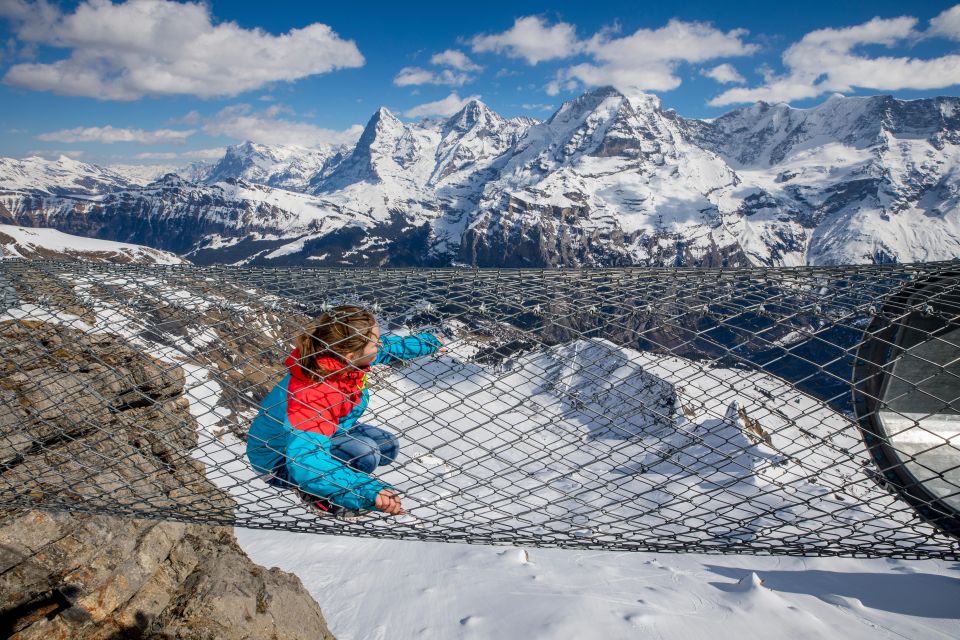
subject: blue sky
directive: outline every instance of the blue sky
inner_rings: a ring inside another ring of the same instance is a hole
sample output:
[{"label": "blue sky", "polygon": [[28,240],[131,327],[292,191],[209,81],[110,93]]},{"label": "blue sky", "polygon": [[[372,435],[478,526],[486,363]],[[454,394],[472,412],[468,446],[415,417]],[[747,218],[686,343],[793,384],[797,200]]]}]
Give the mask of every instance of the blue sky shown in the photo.
[{"label": "blue sky", "polygon": [[890,94],[904,99],[957,94],[960,81],[960,7],[951,2],[809,2],[795,3],[694,1],[667,3],[604,2],[365,3],[214,1],[201,4],[159,0],[46,3],[29,0],[0,0],[0,156],[67,155],[98,163],[176,164],[219,155],[224,146],[248,139],[277,144],[350,142],[381,104],[404,118],[450,114],[470,97],[479,97],[500,114],[546,117],[564,101],[598,85],[613,84],[625,92],[655,93],[669,107],[688,117],[712,117],[762,98],[807,108],[835,93],[850,95]]}]

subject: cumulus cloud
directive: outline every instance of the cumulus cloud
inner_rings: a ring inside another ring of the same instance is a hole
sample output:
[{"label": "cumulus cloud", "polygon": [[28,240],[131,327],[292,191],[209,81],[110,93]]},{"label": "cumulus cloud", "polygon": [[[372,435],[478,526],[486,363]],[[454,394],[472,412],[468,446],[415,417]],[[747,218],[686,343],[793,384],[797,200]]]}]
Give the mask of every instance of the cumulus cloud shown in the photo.
[{"label": "cumulus cloud", "polygon": [[932,20],[929,32],[925,34],[916,30],[918,20],[912,16],[887,19],[875,18],[862,24],[844,28],[827,28],[810,32],[783,53],[782,58],[786,72],[781,75],[768,74],[762,86],[730,88],[708,102],[715,106],[758,101],[787,102],[816,97],[828,93],[849,93],[858,88],[885,91],[908,89],[923,90],[942,88],[960,83],[960,55],[952,54],[926,59],[898,56],[870,56],[857,48],[872,45],[893,46],[902,42],[911,42],[923,37],[943,36],[955,38],[960,34],[960,11],[955,7],[943,12]]},{"label": "cumulus cloud", "polygon": [[675,71],[680,62],[696,63],[718,58],[749,55],[759,48],[744,41],[747,30],[737,29],[724,32],[707,23],[672,20],[659,29],[639,29],[628,35],[619,35],[616,28],[603,29],[586,40],[578,40],[574,25],[561,22],[551,26],[538,16],[518,18],[510,30],[497,34],[475,36],[470,40],[473,52],[494,52],[526,60],[529,64],[581,55],[590,60],[561,69],[544,88],[549,95],[557,95],[562,90],[573,90],[582,85],[591,86],[612,85],[623,91],[646,90],[672,90],[682,83]]},{"label": "cumulus cloud", "polygon": [[622,90],[652,90],[667,91],[680,86],[681,80],[674,71],[680,62],[696,63],[718,58],[749,55],[757,51],[757,46],[743,41],[748,31],[736,28],[725,33],[706,23],[681,21],[674,19],[658,29],[640,29],[629,35],[617,38],[609,31],[596,34],[585,45],[585,51],[595,62],[576,65],[563,71],[562,79],[576,80],[588,86],[612,85]]},{"label": "cumulus cloud", "polygon": [[102,143],[109,144],[121,142],[131,142],[145,144],[182,144],[185,140],[196,132],[195,130],[183,130],[161,129],[151,131],[140,129],[118,128],[108,125],[103,127],[80,127],[49,132],[38,135],[37,139],[50,142],[73,143]]},{"label": "cumulus cloud", "polygon": [[429,116],[450,116],[460,110],[468,103],[472,100],[480,100],[480,95],[474,95],[461,99],[456,92],[452,92],[448,97],[439,100],[419,105],[404,112],[404,117],[413,118]]},{"label": "cumulus cloud", "polygon": [[514,58],[521,58],[533,65],[543,61],[569,57],[578,53],[582,46],[577,39],[574,25],[562,22],[549,26],[545,20],[538,16],[529,16],[516,19],[513,26],[507,31],[496,34],[482,34],[474,36],[469,42],[474,53],[490,52],[500,53]]},{"label": "cumulus cloud", "polygon": [[940,37],[944,37],[956,40],[960,40],[960,5],[958,5],[942,12],[942,13],[930,20],[930,25],[927,34],[931,36]]},{"label": "cumulus cloud", "polygon": [[737,84],[746,82],[745,78],[729,63],[725,63],[716,66],[708,70],[701,70],[701,74],[714,80],[722,84]]},{"label": "cumulus cloud", "polygon": [[405,86],[429,84],[456,86],[461,86],[471,79],[467,74],[454,71],[450,69],[445,69],[438,71],[434,71],[417,67],[403,67],[393,81],[396,86]]},{"label": "cumulus cloud", "polygon": [[465,54],[458,50],[448,49],[431,57],[430,64],[438,66],[447,66],[465,72],[478,72],[482,70],[481,66],[475,63]]},{"label": "cumulus cloud", "polygon": [[429,84],[453,86],[461,86],[473,79],[468,73],[480,71],[482,67],[476,64],[461,51],[449,49],[431,56],[430,63],[435,66],[449,67],[441,70],[432,70],[419,67],[405,67],[400,70],[393,81],[396,86],[409,86]]},{"label": "cumulus cloud", "polygon": [[343,144],[356,142],[363,130],[362,125],[356,124],[344,130],[338,130],[318,127],[309,123],[278,117],[280,113],[290,112],[285,107],[273,106],[263,111],[256,111],[246,104],[227,106],[208,120],[203,126],[203,132],[209,135],[220,135],[243,141],[247,140],[267,144],[311,146],[319,144]]},{"label": "cumulus cloud", "polygon": [[131,0],[117,5],[109,0],[85,0],[70,14],[43,1],[0,0],[0,16],[10,19],[17,41],[68,50],[69,56],[52,62],[15,63],[4,76],[5,83],[29,89],[104,99],[133,100],[148,95],[190,94],[202,97],[231,96],[275,82],[291,81],[341,68],[362,66],[365,60],[353,41],[342,39],[327,25],[316,23],[275,36],[258,28],[246,29],[233,22],[214,21],[208,3],[181,3],[168,0]]}]

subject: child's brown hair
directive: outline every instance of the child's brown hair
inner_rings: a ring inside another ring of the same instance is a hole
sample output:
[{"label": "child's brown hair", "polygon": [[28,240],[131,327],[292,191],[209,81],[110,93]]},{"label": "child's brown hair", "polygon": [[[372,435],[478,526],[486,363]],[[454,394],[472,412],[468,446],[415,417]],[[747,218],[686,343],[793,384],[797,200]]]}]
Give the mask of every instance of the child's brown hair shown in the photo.
[{"label": "child's brown hair", "polygon": [[345,361],[345,354],[362,352],[369,341],[376,322],[375,318],[371,312],[358,306],[341,305],[323,313],[310,328],[296,339],[296,345],[299,350],[299,364],[310,379],[318,380],[333,372],[318,364],[317,359],[322,356],[332,356],[338,360]]}]

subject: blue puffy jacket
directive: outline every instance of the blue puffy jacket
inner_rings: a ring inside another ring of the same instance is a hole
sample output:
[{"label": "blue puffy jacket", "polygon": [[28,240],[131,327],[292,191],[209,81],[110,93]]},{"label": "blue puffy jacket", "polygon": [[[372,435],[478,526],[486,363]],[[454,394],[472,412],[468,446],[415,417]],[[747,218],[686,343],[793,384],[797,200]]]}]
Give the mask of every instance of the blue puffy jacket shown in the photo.
[{"label": "blue puffy jacket", "polygon": [[[318,363],[335,372],[319,382],[312,381],[298,365],[299,353],[295,349],[285,361],[289,372],[264,399],[248,433],[247,456],[253,468],[260,474],[268,474],[297,486],[305,492],[326,498],[339,505],[354,509],[374,509],[377,494],[388,485],[366,474],[356,471],[330,454],[330,439],[339,430],[346,430],[353,426],[368,404],[369,392],[366,386],[367,368],[336,371],[343,365],[331,357],[328,362],[319,357]],[[377,356],[372,365],[386,364],[396,360],[408,360],[432,354],[440,347],[440,341],[429,332],[410,336],[383,336]]]}]

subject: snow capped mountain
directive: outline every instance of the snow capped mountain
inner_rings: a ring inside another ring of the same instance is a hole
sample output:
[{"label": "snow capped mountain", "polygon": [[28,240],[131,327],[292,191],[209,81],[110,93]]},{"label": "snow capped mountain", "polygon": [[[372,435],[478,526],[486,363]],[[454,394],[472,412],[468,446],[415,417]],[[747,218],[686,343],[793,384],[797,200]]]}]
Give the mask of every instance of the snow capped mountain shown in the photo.
[{"label": "snow capped mountain", "polygon": [[742,228],[749,218],[760,221],[774,217],[791,223],[793,239],[807,250],[793,252],[812,263],[927,260],[946,259],[958,255],[958,234],[956,157],[960,131],[960,119],[955,114],[960,101],[952,96],[903,102],[887,96],[848,98],[834,96],[816,108],[800,110],[781,105],[760,104],[725,115],[697,131],[693,139],[716,151],[733,168],[741,182],[726,206],[737,205],[744,218],[737,221]]},{"label": "snow capped mountain", "polygon": [[302,147],[258,144],[249,141],[242,144],[228,147],[223,158],[216,163],[202,180],[208,183],[215,183],[231,178],[296,191],[306,191],[313,180],[322,179],[349,153],[349,147],[344,145],[324,145],[316,147]]},{"label": "snow capped mountain", "polygon": [[904,101],[885,96],[850,98],[836,96],[809,110],[759,103],[708,121],[681,118],[652,95],[626,96],[607,86],[564,103],[547,121],[502,117],[475,99],[453,116],[405,122],[383,107],[372,116],[355,147],[280,147],[249,143],[233,146],[203,179],[145,185],[115,172],[65,159],[42,165],[40,160],[0,160],[0,219],[16,224],[49,225],[82,235],[93,229],[83,220],[104,219],[95,227],[115,240],[150,244],[214,262],[397,265],[571,266],[645,264],[672,265],[790,265],[950,259],[960,254],[960,175],[956,174],[960,139],[960,99],[951,97]]},{"label": "snow capped mountain", "polygon": [[565,103],[547,122],[531,127],[524,138],[512,148],[497,181],[487,184],[477,212],[465,233],[461,255],[465,262],[507,261],[512,266],[539,264],[627,264],[649,262],[672,264],[686,261],[676,255],[678,247],[688,243],[701,249],[695,259],[702,261],[707,251],[718,243],[710,234],[718,229],[718,214],[705,195],[734,179],[728,167],[714,154],[687,141],[682,121],[662,111],[659,100],[652,96],[627,97],[611,88],[604,88]]},{"label": "snow capped mountain", "polygon": [[9,158],[0,158],[0,191],[28,191],[50,195],[69,194],[92,196],[133,186],[136,182],[110,169],[77,161],[65,156],[61,156],[53,161],[38,157],[30,157],[20,160]]},{"label": "snow capped mountain", "polygon": [[440,141],[435,152],[436,166],[429,183],[436,185],[455,182],[450,176],[467,171],[479,172],[489,168],[490,163],[501,156],[523,136],[527,129],[538,122],[528,118],[504,119],[478,100],[471,100],[464,108],[442,124]]},{"label": "snow capped mountain", "polygon": [[[709,122],[684,119],[663,110],[654,96],[628,98],[611,89],[602,89],[567,103],[545,124],[531,129],[506,165],[497,184],[489,186],[465,240],[469,254],[460,257],[467,262],[505,259],[511,253],[515,264],[590,264],[599,254],[601,263],[707,264],[806,264],[947,259],[960,254],[960,215],[955,204],[956,179],[953,175],[959,122],[953,116],[959,99],[943,98],[907,102],[886,98],[833,98],[816,108],[805,110],[759,104]],[[527,252],[516,251],[517,242],[528,245]]]}]

